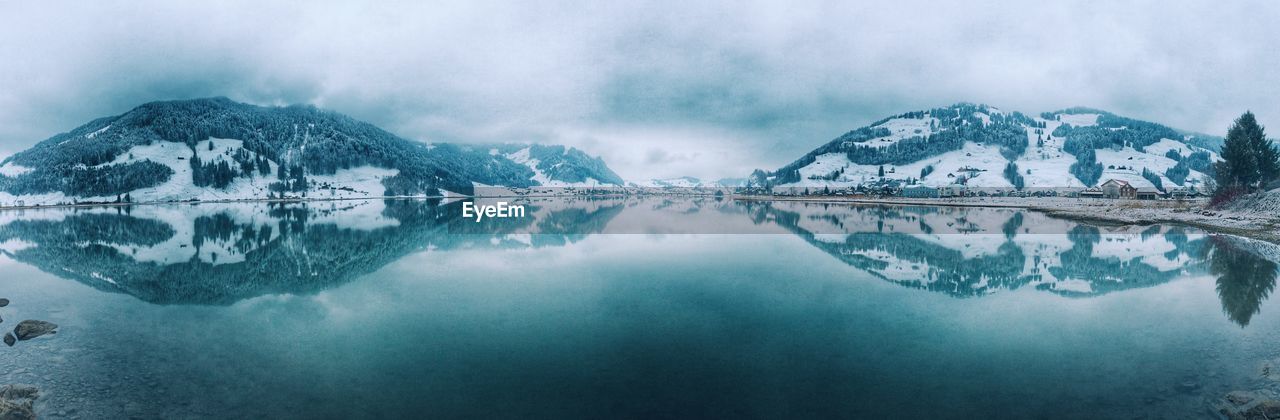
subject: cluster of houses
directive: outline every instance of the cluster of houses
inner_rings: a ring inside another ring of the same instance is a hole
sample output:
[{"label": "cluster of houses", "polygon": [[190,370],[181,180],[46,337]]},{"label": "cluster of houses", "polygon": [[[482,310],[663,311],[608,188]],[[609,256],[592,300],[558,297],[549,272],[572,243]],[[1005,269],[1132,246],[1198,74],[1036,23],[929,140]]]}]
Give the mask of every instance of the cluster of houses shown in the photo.
[{"label": "cluster of houses", "polygon": [[1109,179],[1097,187],[1092,187],[1080,192],[1078,196],[1082,198],[1136,199],[1141,200],[1151,200],[1163,198],[1170,198],[1181,199],[1203,197],[1204,193],[1194,187],[1180,187],[1171,189],[1167,192],[1163,192],[1158,189],[1150,187],[1135,187],[1126,181],[1113,179]]},{"label": "cluster of houses", "polygon": [[[1172,188],[1166,191],[1150,187],[1136,187],[1127,181],[1115,179],[1109,179],[1098,186],[1085,189],[1073,188],[1030,189],[1018,190],[972,187],[964,184],[954,183],[942,186],[929,186],[921,184],[912,184],[908,185],[896,180],[886,180],[871,184],[834,189],[828,187],[818,188],[773,188],[754,192],[778,195],[841,195],[864,196],[894,196],[916,198],[939,198],[1001,196],[1026,197],[1068,197],[1112,199],[1152,200],[1169,198],[1176,199],[1187,199],[1207,196],[1204,192],[1192,186]],[[753,193],[748,188],[738,193]]]}]

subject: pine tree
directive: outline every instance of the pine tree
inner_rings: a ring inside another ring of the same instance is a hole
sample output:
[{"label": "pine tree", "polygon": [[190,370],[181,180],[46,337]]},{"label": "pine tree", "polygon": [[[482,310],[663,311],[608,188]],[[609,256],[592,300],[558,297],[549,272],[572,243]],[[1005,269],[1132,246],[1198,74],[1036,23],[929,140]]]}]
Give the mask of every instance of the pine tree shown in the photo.
[{"label": "pine tree", "polygon": [[1217,182],[1220,188],[1220,195],[1235,191],[1250,192],[1265,187],[1280,176],[1280,152],[1265,136],[1264,128],[1258,124],[1254,115],[1249,111],[1236,120],[1228,132],[1221,153],[1223,160],[1215,165]]}]

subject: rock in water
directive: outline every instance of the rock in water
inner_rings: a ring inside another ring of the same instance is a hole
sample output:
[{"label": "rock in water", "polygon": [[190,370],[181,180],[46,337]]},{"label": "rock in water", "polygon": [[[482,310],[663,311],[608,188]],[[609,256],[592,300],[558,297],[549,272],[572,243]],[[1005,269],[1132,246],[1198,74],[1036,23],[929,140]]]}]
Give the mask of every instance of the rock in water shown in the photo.
[{"label": "rock in water", "polygon": [[15,344],[16,340],[12,333],[6,333],[3,339],[4,343],[9,346],[11,347]]},{"label": "rock in water", "polygon": [[15,328],[13,332],[17,339],[23,341],[38,337],[47,334],[56,334],[57,324],[44,321],[34,320],[23,320]]},{"label": "rock in water", "polygon": [[0,419],[36,419],[37,417],[34,412],[34,402],[38,397],[38,391],[35,387],[24,385],[6,385],[0,388]]},{"label": "rock in water", "polygon": [[4,307],[8,305],[11,302],[6,298],[0,298],[0,307]]}]

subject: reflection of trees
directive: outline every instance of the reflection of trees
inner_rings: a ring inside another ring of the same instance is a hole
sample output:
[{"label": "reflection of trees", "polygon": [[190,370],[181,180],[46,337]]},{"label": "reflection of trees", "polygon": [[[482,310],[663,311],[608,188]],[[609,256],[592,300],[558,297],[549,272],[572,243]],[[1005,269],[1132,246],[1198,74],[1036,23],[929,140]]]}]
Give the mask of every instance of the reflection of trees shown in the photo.
[{"label": "reflection of trees", "polygon": [[154,245],[164,242],[175,234],[175,230],[167,224],[158,220],[142,219],[123,214],[95,213],[70,214],[60,220],[16,220],[5,225],[0,231],[0,241],[15,239],[28,240],[32,237],[39,237],[52,246],[71,246],[75,244],[86,242],[115,245]]},{"label": "reflection of trees", "polygon": [[[974,220],[992,220],[982,210],[904,206],[856,206],[844,208],[843,217],[824,211],[809,216],[768,202],[744,202],[743,205],[756,223],[772,222],[797,234],[809,243],[847,264],[864,270],[875,276],[901,285],[945,293],[954,297],[979,296],[998,289],[1014,289],[1028,285],[1063,296],[1078,297],[1094,296],[1116,291],[1162,284],[1201,264],[1195,259],[1179,260],[1180,255],[1195,255],[1206,241],[1202,239],[1190,240],[1182,229],[1168,229],[1163,238],[1175,247],[1163,256],[1181,265],[1175,269],[1162,268],[1149,264],[1139,257],[1123,257],[1098,250],[1096,245],[1107,239],[1097,227],[1079,223],[1066,233],[1073,246],[1064,250],[1037,246],[1033,236],[1020,242],[1013,241],[1028,220],[1021,212],[1013,212],[1001,224],[982,227]],[[1004,241],[990,254],[970,256],[958,249],[928,239],[937,230],[923,219],[930,215],[941,215],[940,220],[930,221],[936,226],[943,222],[956,233],[995,233],[994,226],[1004,235]],[[822,221],[819,225],[846,236],[840,237],[805,230],[802,221]],[[1154,226],[1141,231],[1140,237],[1145,240],[1155,240],[1164,229]],[[887,225],[902,227],[910,223],[919,226],[918,234],[889,231]],[[894,262],[919,273],[918,279],[903,278],[901,270],[895,271]],[[1060,286],[1066,280],[1088,282],[1088,290]],[[1057,252],[1057,264],[1045,267],[1044,257],[1054,258],[1044,252]],[[886,254],[897,261],[880,258]],[[1031,268],[1025,271],[1029,259]]]},{"label": "reflection of trees", "polygon": [[[487,226],[470,234],[455,232],[476,223],[460,221],[460,202],[442,204],[438,201],[386,200],[382,216],[394,219],[397,224],[369,229],[355,229],[318,221],[325,210],[307,206],[270,205],[266,212],[270,221],[240,222],[219,207],[189,207],[181,213],[188,219],[160,220],[119,213],[70,214],[58,220],[18,220],[0,226],[0,242],[14,239],[35,245],[2,253],[57,276],[75,280],[100,290],[128,294],[148,302],[166,304],[227,304],[266,294],[310,294],[343,284],[423,249],[508,248],[564,245],[603,228],[622,208],[621,202],[614,205],[587,205],[591,211],[572,206],[540,213],[541,219],[528,218]],[[540,221],[545,223],[542,232],[522,241],[511,234]],[[191,237],[178,237],[170,223],[189,223]],[[137,259],[139,248],[149,248],[150,254],[170,257],[162,261]]]},{"label": "reflection of trees", "polygon": [[[1050,267],[1049,272],[1059,279],[1085,279],[1091,282],[1091,294],[1100,294],[1119,290],[1158,285],[1172,280],[1180,273],[1176,270],[1163,271],[1151,265],[1144,263],[1137,259],[1123,260],[1117,257],[1095,255],[1094,247],[1102,238],[1100,231],[1095,226],[1079,225],[1068,231],[1068,238],[1074,243],[1072,248],[1060,254],[1061,262],[1059,266]],[[1056,294],[1077,295],[1081,293],[1065,290],[1055,290]]]},{"label": "reflection of trees", "polygon": [[1226,237],[1213,236],[1209,265],[1211,274],[1218,276],[1216,287],[1224,312],[1229,319],[1243,327],[1248,325],[1252,317],[1260,312],[1260,307],[1275,287],[1277,272],[1276,263],[1239,247]]},{"label": "reflection of trees", "polygon": [[[865,213],[870,217],[845,220],[830,214],[812,216],[840,229],[852,231],[840,242],[818,239],[813,232],[807,231],[798,224],[803,216],[798,213],[779,209],[766,202],[746,204],[754,220],[760,221],[770,220],[802,237],[809,243],[848,265],[862,269],[875,276],[905,286],[944,293],[954,297],[966,297],[982,295],[996,289],[1013,289],[1026,284],[1030,279],[1020,274],[1026,258],[1019,246],[1007,240],[999,246],[994,254],[968,257],[962,251],[927,241],[917,234],[884,232],[885,221],[916,221],[921,214],[931,214],[930,208],[902,207],[853,207],[854,212]],[[901,263],[926,269],[921,278],[913,280],[890,278],[882,274],[891,264],[873,256],[882,253],[891,255]],[[963,216],[954,220],[958,231],[971,231],[977,228]],[[1013,233],[1021,223],[1021,216],[1006,224],[1005,229]],[[933,231],[924,221],[919,220],[921,232]],[[865,226],[853,226],[857,223],[869,223]],[[869,224],[874,217],[874,228]]]}]

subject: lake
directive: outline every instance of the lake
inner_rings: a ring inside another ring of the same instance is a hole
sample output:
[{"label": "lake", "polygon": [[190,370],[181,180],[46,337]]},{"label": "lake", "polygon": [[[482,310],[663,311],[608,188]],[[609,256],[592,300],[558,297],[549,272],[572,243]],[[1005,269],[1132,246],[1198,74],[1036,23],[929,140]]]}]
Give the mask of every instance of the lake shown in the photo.
[{"label": "lake", "polygon": [[473,220],[461,218],[461,202],[412,200],[160,205],[0,212],[0,296],[13,302],[0,310],[5,329],[26,318],[58,323],[58,333],[0,348],[0,383],[32,383],[42,390],[38,411],[48,418],[489,418],[493,417],[936,418],[1202,418],[1231,390],[1280,391],[1280,306],[1268,297],[1276,285],[1276,246],[1177,226],[1105,226],[1074,222],[1016,209],[862,206],[800,202],[750,202],[711,197],[646,197],[525,198],[526,218]]}]

